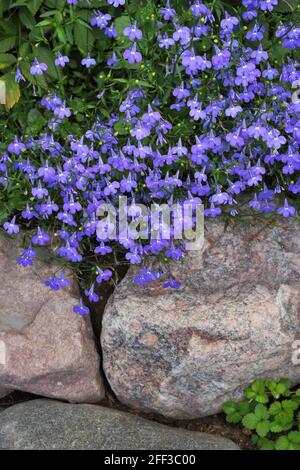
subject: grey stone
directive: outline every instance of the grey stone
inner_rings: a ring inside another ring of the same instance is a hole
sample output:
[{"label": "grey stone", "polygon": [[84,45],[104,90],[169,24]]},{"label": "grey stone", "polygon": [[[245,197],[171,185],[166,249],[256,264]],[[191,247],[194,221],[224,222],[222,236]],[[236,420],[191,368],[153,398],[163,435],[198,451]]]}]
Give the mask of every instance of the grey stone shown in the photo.
[{"label": "grey stone", "polygon": [[10,407],[0,415],[0,450],[51,450],[60,449],[83,450],[217,450],[239,450],[238,446],[228,439],[213,435],[170,427],[146,420],[131,414],[95,405],[69,404],[43,399],[26,402]]},{"label": "grey stone", "polygon": [[133,408],[157,413],[176,418],[195,418],[219,412],[226,400],[240,400],[243,396],[243,389],[257,378],[272,378],[288,377],[295,383],[300,383],[300,366],[292,359],[295,355],[296,340],[300,338],[300,233],[299,219],[279,222],[276,226],[265,222],[246,227],[240,224],[227,227],[226,232],[221,221],[210,221],[206,223],[205,244],[201,251],[191,251],[183,262],[172,265],[172,271],[183,284],[177,289],[164,289],[161,283],[155,283],[144,288],[136,284],[133,279],[136,270],[131,269],[109,300],[105,310],[101,337],[104,371],[113,391],[120,401]]}]

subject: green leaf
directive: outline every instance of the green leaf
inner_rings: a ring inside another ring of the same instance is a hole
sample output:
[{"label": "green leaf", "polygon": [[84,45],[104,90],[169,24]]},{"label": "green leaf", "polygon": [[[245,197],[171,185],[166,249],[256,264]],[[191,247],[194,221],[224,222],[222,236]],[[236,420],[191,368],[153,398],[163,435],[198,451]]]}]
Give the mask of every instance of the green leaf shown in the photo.
[{"label": "green leaf", "polygon": [[267,407],[261,404],[258,404],[255,408],[255,412],[254,410],[255,415],[258,419],[259,420],[264,420],[269,417],[269,413]]},{"label": "green leaf", "polygon": [[1,19],[0,22],[0,26],[4,31],[6,33],[9,35],[17,35],[18,33],[18,29],[17,27],[18,23],[11,20],[7,20]]},{"label": "green leaf", "polygon": [[261,437],[264,437],[269,433],[270,429],[270,422],[265,420],[266,421],[261,421],[257,424],[256,429],[257,434]]},{"label": "green leaf", "polygon": [[282,403],[282,407],[287,410],[295,411],[298,407],[298,403],[292,400],[283,400]]},{"label": "green leaf", "polygon": [[50,8],[52,9],[61,10],[59,11],[63,10],[66,4],[66,0],[45,0],[45,5]]},{"label": "green leaf", "polygon": [[62,26],[58,26],[56,29],[56,33],[59,40],[62,44],[66,44],[67,43],[67,39],[65,31],[63,27]]},{"label": "green leaf", "polygon": [[6,52],[14,48],[16,44],[17,40],[17,36],[15,35],[11,35],[13,36],[6,36],[3,40],[0,36],[0,52]]},{"label": "green leaf", "polygon": [[30,29],[30,30],[34,28],[35,24],[35,20],[34,17],[27,8],[23,7],[25,8],[21,8],[19,12],[19,17],[21,22],[26,28]]},{"label": "green leaf", "polygon": [[288,437],[284,436],[282,436],[278,438],[275,443],[275,449],[278,450],[288,450],[289,448],[289,441]]},{"label": "green leaf", "polygon": [[242,421],[242,424],[247,428],[253,430],[256,428],[258,421],[258,419],[254,413],[250,413],[246,415],[245,415]]},{"label": "green leaf", "polygon": [[33,16],[34,15],[36,14],[38,10],[41,6],[43,2],[43,0],[26,0],[26,5],[28,9],[29,9]]},{"label": "green leaf", "polygon": [[16,63],[16,58],[14,55],[5,53],[0,53],[0,70],[3,69],[10,67],[12,64]]},{"label": "green leaf", "polygon": [[7,73],[1,77],[0,82],[4,82],[6,90],[6,102],[4,106],[7,111],[9,110],[19,101],[20,97],[20,88],[18,84],[15,80],[15,76],[14,73]]},{"label": "green leaf", "polygon": [[227,414],[231,414],[235,412],[236,412],[237,406],[237,404],[236,403],[232,401],[227,401],[223,406],[223,411]]},{"label": "green leaf", "polygon": [[282,408],[282,406],[280,402],[277,401],[275,402],[270,405],[269,412],[271,415],[275,415],[280,412],[281,412]]},{"label": "green leaf", "polygon": [[256,400],[259,403],[268,403],[269,399],[265,392],[265,384],[262,380],[258,379],[250,386],[252,387],[247,388],[244,392],[247,398]]},{"label": "green leaf", "polygon": [[89,52],[93,52],[92,51],[94,44],[95,39],[93,31],[90,30],[89,25],[88,26],[85,22],[81,22],[77,21],[74,27],[74,40],[76,45],[82,54],[86,56]]},{"label": "green leaf", "polygon": [[298,5],[299,4],[299,0],[280,0],[277,7],[276,6],[276,11],[284,13],[290,13],[294,11]]},{"label": "green leaf", "polygon": [[120,38],[124,37],[123,35],[123,31],[125,27],[129,26],[131,23],[129,16],[125,15],[116,18],[115,23],[115,29],[117,30],[118,34],[118,38]]},{"label": "green leaf", "polygon": [[279,424],[275,422],[271,423],[270,427],[270,431],[274,433],[279,433],[283,431],[282,425]]},{"label": "green leaf", "polygon": [[241,414],[237,411],[232,413],[228,415],[227,414],[226,421],[229,423],[236,424],[240,422],[242,418]]},{"label": "green leaf", "polygon": [[298,431],[291,431],[290,433],[289,431],[288,437],[291,442],[295,443],[300,444],[300,432]]},{"label": "green leaf", "polygon": [[274,442],[268,439],[264,438],[259,438],[257,442],[257,446],[262,450],[274,450],[275,444],[274,446]]}]

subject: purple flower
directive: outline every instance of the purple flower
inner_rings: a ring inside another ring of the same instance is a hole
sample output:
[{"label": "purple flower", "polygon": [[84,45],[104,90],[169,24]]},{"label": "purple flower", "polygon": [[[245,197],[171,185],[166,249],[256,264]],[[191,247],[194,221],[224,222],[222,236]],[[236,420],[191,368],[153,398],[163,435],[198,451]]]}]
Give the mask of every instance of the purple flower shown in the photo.
[{"label": "purple flower", "polygon": [[190,7],[190,9],[195,17],[201,16],[201,15],[205,16],[210,17],[211,13],[211,10],[203,4],[200,0],[196,0]]},{"label": "purple flower", "polygon": [[20,69],[18,66],[16,72],[15,77],[15,81],[19,83],[21,82],[19,81],[26,81],[26,80],[22,74]]},{"label": "purple flower", "polygon": [[136,125],[131,131],[131,135],[135,137],[136,137],[137,140],[142,140],[150,135],[150,130],[144,125],[139,121]]},{"label": "purple flower", "polygon": [[128,38],[132,41],[134,41],[135,39],[139,40],[142,39],[142,32],[141,30],[137,28],[137,22],[134,22],[133,24],[124,28],[123,32],[124,36],[130,37]]},{"label": "purple flower", "polygon": [[16,216],[14,216],[12,220],[9,222],[5,222],[3,226],[3,227],[6,231],[8,233],[11,235],[19,233],[20,229],[18,225],[15,223],[16,219]]},{"label": "purple flower", "polygon": [[107,0],[107,3],[110,5],[114,5],[112,6],[117,7],[125,5],[125,0]]},{"label": "purple flower", "polygon": [[118,31],[115,29],[114,24],[113,22],[112,24],[105,29],[105,35],[110,38],[115,38],[115,40],[118,36]]},{"label": "purple flower", "polygon": [[91,23],[92,26],[97,26],[100,30],[105,29],[108,25],[108,24],[111,19],[111,15],[107,14],[103,14],[102,12],[98,10],[94,10],[94,13],[96,15],[92,18]]},{"label": "purple flower", "polygon": [[138,253],[136,246],[132,252],[126,253],[125,258],[132,264],[140,264],[142,260],[141,256]]},{"label": "purple flower", "polygon": [[221,208],[217,207],[217,209],[212,202],[210,208],[208,208],[204,210],[204,214],[205,216],[214,218],[221,214]]},{"label": "purple flower", "polygon": [[164,35],[158,37],[159,41],[159,47],[163,49],[168,49],[175,44],[175,43],[174,39],[170,38],[169,38],[167,33],[164,33]]},{"label": "purple flower", "polygon": [[229,66],[231,55],[231,54],[228,49],[220,50],[216,45],[215,48],[215,55],[212,56],[212,63],[215,70],[220,70],[224,68]]},{"label": "purple flower", "polygon": [[37,187],[32,188],[31,193],[34,197],[38,199],[42,199],[46,196],[48,196],[48,191],[47,189],[42,187],[41,182],[39,182]]},{"label": "purple flower", "polygon": [[18,264],[22,265],[23,267],[32,266],[33,264],[32,258],[36,257],[37,255],[35,251],[29,245],[29,248],[23,250],[21,257],[18,258]]},{"label": "purple flower", "polygon": [[263,25],[258,25],[256,22],[253,28],[253,29],[247,32],[246,37],[247,39],[255,42],[256,41],[262,41],[264,36],[264,31],[265,33],[266,29]]},{"label": "purple flower", "polygon": [[79,304],[73,307],[73,311],[81,316],[82,316],[86,315],[90,313],[90,311],[88,307],[84,306],[82,299],[81,298]]},{"label": "purple flower", "polygon": [[296,210],[293,206],[289,205],[287,200],[285,199],[283,207],[278,208],[277,212],[281,215],[286,218],[292,217],[296,215]]},{"label": "purple flower", "polygon": [[142,54],[136,50],[137,46],[135,42],[132,47],[130,49],[126,49],[123,54],[123,58],[127,60],[130,64],[138,63],[142,61]]},{"label": "purple flower", "polygon": [[176,17],[176,11],[172,8],[171,8],[169,0],[167,0],[166,3],[165,7],[161,8],[160,11],[161,17],[162,15],[165,21],[169,21],[171,19]]},{"label": "purple flower", "polygon": [[230,107],[225,110],[226,117],[227,116],[229,116],[233,118],[236,118],[237,114],[243,111],[242,107],[240,106],[235,106],[231,105]]},{"label": "purple flower", "polygon": [[251,58],[255,59],[255,63],[258,64],[263,61],[267,61],[269,57],[268,53],[267,52],[263,50],[261,43],[258,49],[258,50],[252,52],[251,57]]},{"label": "purple flower", "polygon": [[185,45],[189,43],[191,38],[190,28],[183,26],[178,26],[177,28],[176,26],[176,30],[173,34],[173,37],[174,41],[179,42],[180,42],[181,45]]},{"label": "purple flower", "polygon": [[58,106],[54,109],[54,114],[60,118],[61,119],[63,119],[65,117],[70,117],[71,113],[70,109],[67,107],[65,101],[60,105]]},{"label": "purple flower", "polygon": [[43,75],[44,71],[45,71],[49,68],[48,67],[45,63],[39,63],[37,58],[35,57],[33,66],[31,66],[30,70],[30,74],[33,75]]},{"label": "purple flower", "polygon": [[119,60],[116,55],[115,52],[113,52],[111,57],[107,60],[107,64],[108,66],[112,66],[112,67],[119,62]]},{"label": "purple flower", "polygon": [[20,154],[25,148],[25,144],[21,142],[15,137],[14,141],[10,144],[8,146],[8,151],[16,155],[20,155]]},{"label": "purple flower", "polygon": [[275,5],[276,6],[278,4],[278,0],[260,0],[259,3],[259,8],[264,11],[269,10],[269,11],[273,11]]},{"label": "purple flower", "polygon": [[174,280],[172,276],[169,276],[169,280],[163,284],[163,287],[166,288],[170,287],[171,288],[175,288],[175,289],[180,287],[181,286],[181,282],[177,281]]},{"label": "purple flower", "polygon": [[101,268],[97,267],[97,275],[96,280],[98,284],[100,284],[104,281],[109,281],[113,274],[111,270],[109,269],[107,269],[103,271]]},{"label": "purple flower", "polygon": [[69,57],[65,55],[65,56],[62,55],[60,51],[59,51],[55,60],[55,65],[59,66],[63,68],[69,61]]},{"label": "purple flower", "polygon": [[98,302],[100,298],[99,297],[94,291],[94,284],[92,284],[91,288],[89,290],[85,290],[85,294],[88,298],[90,302]]},{"label": "purple flower", "polygon": [[39,226],[38,229],[37,234],[32,237],[32,243],[38,245],[43,246],[49,243],[51,239],[49,235],[43,231]]},{"label": "purple flower", "polygon": [[239,22],[238,18],[229,16],[227,12],[225,14],[225,19],[222,20],[220,24],[222,29],[225,33],[232,33],[232,32],[234,29],[239,23]]},{"label": "purple flower", "polygon": [[90,55],[89,53],[86,58],[82,59],[81,64],[85,66],[87,68],[89,68],[96,65],[96,63],[95,59],[93,59]]},{"label": "purple flower", "polygon": [[96,247],[94,251],[96,254],[105,255],[112,252],[112,248],[104,244],[104,242],[101,242],[99,246]]}]

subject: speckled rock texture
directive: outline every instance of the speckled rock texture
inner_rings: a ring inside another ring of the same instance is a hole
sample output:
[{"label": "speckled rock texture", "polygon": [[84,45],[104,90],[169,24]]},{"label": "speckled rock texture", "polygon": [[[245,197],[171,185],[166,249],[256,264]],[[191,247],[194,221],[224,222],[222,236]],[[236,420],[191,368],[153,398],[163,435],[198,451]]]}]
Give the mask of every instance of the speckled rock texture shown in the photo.
[{"label": "speckled rock texture", "polygon": [[107,379],[119,400],[134,408],[146,410],[177,418],[195,418],[219,412],[225,400],[242,398],[242,389],[257,377],[288,377],[295,382],[300,382],[300,366],[292,363],[293,341],[300,337],[300,226],[298,220],[282,222],[277,226],[264,223],[246,227],[238,225],[224,229],[224,225],[217,221],[206,222],[205,244],[201,252],[190,252],[182,266],[176,264],[173,271],[182,282],[180,289],[165,289],[157,284],[146,288],[136,285],[133,280],[134,271],[130,271],[107,304],[104,316],[102,338],[103,364]]},{"label": "speckled rock texture", "polygon": [[131,450],[239,450],[238,446],[231,441],[222,437],[165,426],[130,414],[94,405],[73,405],[47,400],[33,400],[9,408],[0,414],[0,450]]},{"label": "speckled rock texture", "polygon": [[103,398],[104,390],[100,374],[100,363],[89,318],[82,318],[73,313],[72,309],[78,300],[78,289],[73,279],[71,288],[55,292],[44,285],[44,280],[50,278],[54,268],[41,262],[36,262],[33,267],[24,268],[17,265],[18,247],[13,241],[0,236],[0,395],[3,396],[13,390],[20,390],[39,395],[71,401],[92,403],[98,402]]}]

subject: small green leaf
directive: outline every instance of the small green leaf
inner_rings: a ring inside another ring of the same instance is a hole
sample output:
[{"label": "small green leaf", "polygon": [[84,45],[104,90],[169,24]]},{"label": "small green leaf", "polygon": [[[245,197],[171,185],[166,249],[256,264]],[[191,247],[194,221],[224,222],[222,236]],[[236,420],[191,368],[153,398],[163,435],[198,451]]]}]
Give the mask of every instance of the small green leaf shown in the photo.
[{"label": "small green leaf", "polygon": [[258,421],[258,419],[254,413],[250,413],[246,415],[245,415],[242,421],[242,424],[247,428],[253,430],[256,428]]},{"label": "small green leaf", "polygon": [[0,53],[0,70],[3,69],[10,67],[12,64],[16,63],[16,57],[12,54],[4,53]]},{"label": "small green leaf", "polygon": [[0,52],[6,52],[14,48],[16,44],[17,40],[17,36],[15,35],[11,35],[13,36],[6,36],[3,40],[0,36]]},{"label": "small green leaf", "polygon": [[77,21],[74,27],[74,39],[77,46],[81,53],[86,56],[87,54],[92,52],[93,47],[95,38],[94,39],[94,34],[89,25],[89,24],[84,21]]},{"label": "small green leaf", "polygon": [[259,438],[257,442],[258,447],[262,450],[274,450],[275,444],[274,446],[274,442],[268,439],[264,438]]},{"label": "small green leaf", "polygon": [[278,450],[288,450],[289,448],[289,440],[286,436],[282,436],[278,438],[275,443],[275,449]]},{"label": "small green leaf", "polygon": [[269,417],[269,413],[266,407],[267,406],[261,405],[263,404],[258,404],[255,408],[255,416],[256,416],[258,420],[264,420],[268,418]]},{"label": "small green leaf", "polygon": [[21,22],[25,27],[29,29],[33,29],[35,25],[35,21],[34,17],[28,9],[24,7],[25,8],[21,8],[19,12],[19,17]]},{"label": "small green leaf", "polygon": [[281,413],[282,407],[282,406],[280,402],[277,401],[275,402],[270,405],[269,412],[271,415],[275,415],[279,413],[280,411]]},{"label": "small green leaf", "polygon": [[43,0],[26,0],[26,5],[28,9],[29,9],[33,16],[34,15],[36,14],[38,10],[41,6],[43,2]]},{"label": "small green leaf", "polygon": [[257,424],[256,429],[257,434],[261,437],[264,437],[269,433],[270,429],[270,422],[268,421],[261,421]]},{"label": "small green leaf", "polygon": [[289,440],[293,442],[294,443],[300,444],[300,431],[293,431],[289,432],[288,436]]}]

